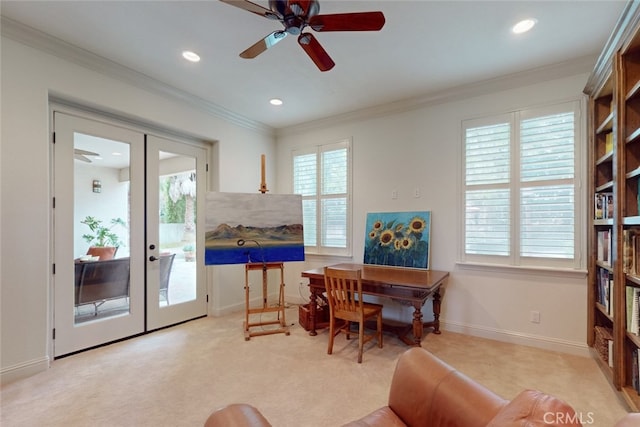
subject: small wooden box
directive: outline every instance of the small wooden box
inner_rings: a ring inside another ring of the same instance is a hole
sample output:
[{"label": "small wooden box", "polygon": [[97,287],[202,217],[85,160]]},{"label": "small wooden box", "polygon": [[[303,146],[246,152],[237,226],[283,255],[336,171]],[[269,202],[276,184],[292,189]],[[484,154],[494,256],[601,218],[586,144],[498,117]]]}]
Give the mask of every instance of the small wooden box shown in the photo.
[{"label": "small wooden box", "polygon": [[613,339],[611,329],[599,326],[595,326],[595,335],[594,348],[598,353],[604,362],[608,364],[609,358],[609,341]]},{"label": "small wooden box", "polygon": [[[309,304],[299,305],[299,324],[307,331],[311,330],[310,317],[310,311]],[[327,323],[329,320],[329,308],[326,306],[317,306],[316,311],[316,326],[319,327],[323,323]]]}]

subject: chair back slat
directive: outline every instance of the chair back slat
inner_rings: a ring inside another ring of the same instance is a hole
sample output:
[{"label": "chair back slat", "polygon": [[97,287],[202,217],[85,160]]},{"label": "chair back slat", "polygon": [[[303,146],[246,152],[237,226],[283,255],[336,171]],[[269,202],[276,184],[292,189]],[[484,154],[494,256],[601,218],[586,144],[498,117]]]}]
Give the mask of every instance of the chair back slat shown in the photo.
[{"label": "chair back slat", "polygon": [[332,269],[326,266],[325,271],[325,286],[330,304],[338,311],[346,311],[356,313],[362,310],[362,302],[360,296],[362,291],[361,274],[361,270],[344,270]]}]

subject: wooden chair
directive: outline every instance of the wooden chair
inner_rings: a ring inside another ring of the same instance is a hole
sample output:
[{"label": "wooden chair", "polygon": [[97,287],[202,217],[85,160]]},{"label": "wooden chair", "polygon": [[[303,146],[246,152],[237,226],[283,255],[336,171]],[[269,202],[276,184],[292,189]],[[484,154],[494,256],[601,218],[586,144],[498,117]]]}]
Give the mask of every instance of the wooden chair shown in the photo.
[{"label": "wooden chair", "polygon": [[[358,363],[362,362],[363,347],[365,343],[376,337],[380,348],[383,348],[382,333],[382,305],[362,302],[362,293],[361,270],[342,270],[325,267],[324,271],[325,285],[330,313],[328,354],[332,354],[333,345],[335,336],[340,332],[345,333],[348,340],[353,332],[350,328],[352,322],[357,322],[359,326],[358,333]],[[365,335],[365,321],[377,316],[377,329],[375,334]],[[342,324],[336,326],[336,319],[343,320]]]}]

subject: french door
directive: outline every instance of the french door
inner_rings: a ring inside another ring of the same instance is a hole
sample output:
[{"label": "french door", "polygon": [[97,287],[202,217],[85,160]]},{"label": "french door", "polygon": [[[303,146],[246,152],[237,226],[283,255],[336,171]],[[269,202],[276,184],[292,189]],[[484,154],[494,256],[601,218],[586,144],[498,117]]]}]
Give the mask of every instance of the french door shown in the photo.
[{"label": "french door", "polygon": [[206,291],[202,259],[189,257],[187,249],[193,248],[196,255],[203,253],[203,243],[196,232],[203,229],[203,208],[206,177],[206,148],[194,144],[158,137],[114,123],[55,110],[52,114],[55,137],[53,152],[53,322],[54,328],[53,353],[56,357],[139,334],[206,314]]}]

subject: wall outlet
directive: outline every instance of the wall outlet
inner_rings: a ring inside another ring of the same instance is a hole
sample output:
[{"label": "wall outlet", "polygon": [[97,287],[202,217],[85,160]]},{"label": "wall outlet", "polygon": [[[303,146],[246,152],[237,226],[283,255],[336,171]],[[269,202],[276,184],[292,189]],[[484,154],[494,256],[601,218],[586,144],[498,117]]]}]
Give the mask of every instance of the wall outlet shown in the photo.
[{"label": "wall outlet", "polygon": [[530,321],[533,323],[540,323],[540,312],[535,310],[530,312]]},{"label": "wall outlet", "polygon": [[397,199],[398,197],[398,191],[396,190],[392,190],[391,194],[391,198],[393,199]]},{"label": "wall outlet", "polygon": [[419,198],[420,196],[420,188],[418,187],[417,186],[414,190],[414,196],[415,198]]}]

